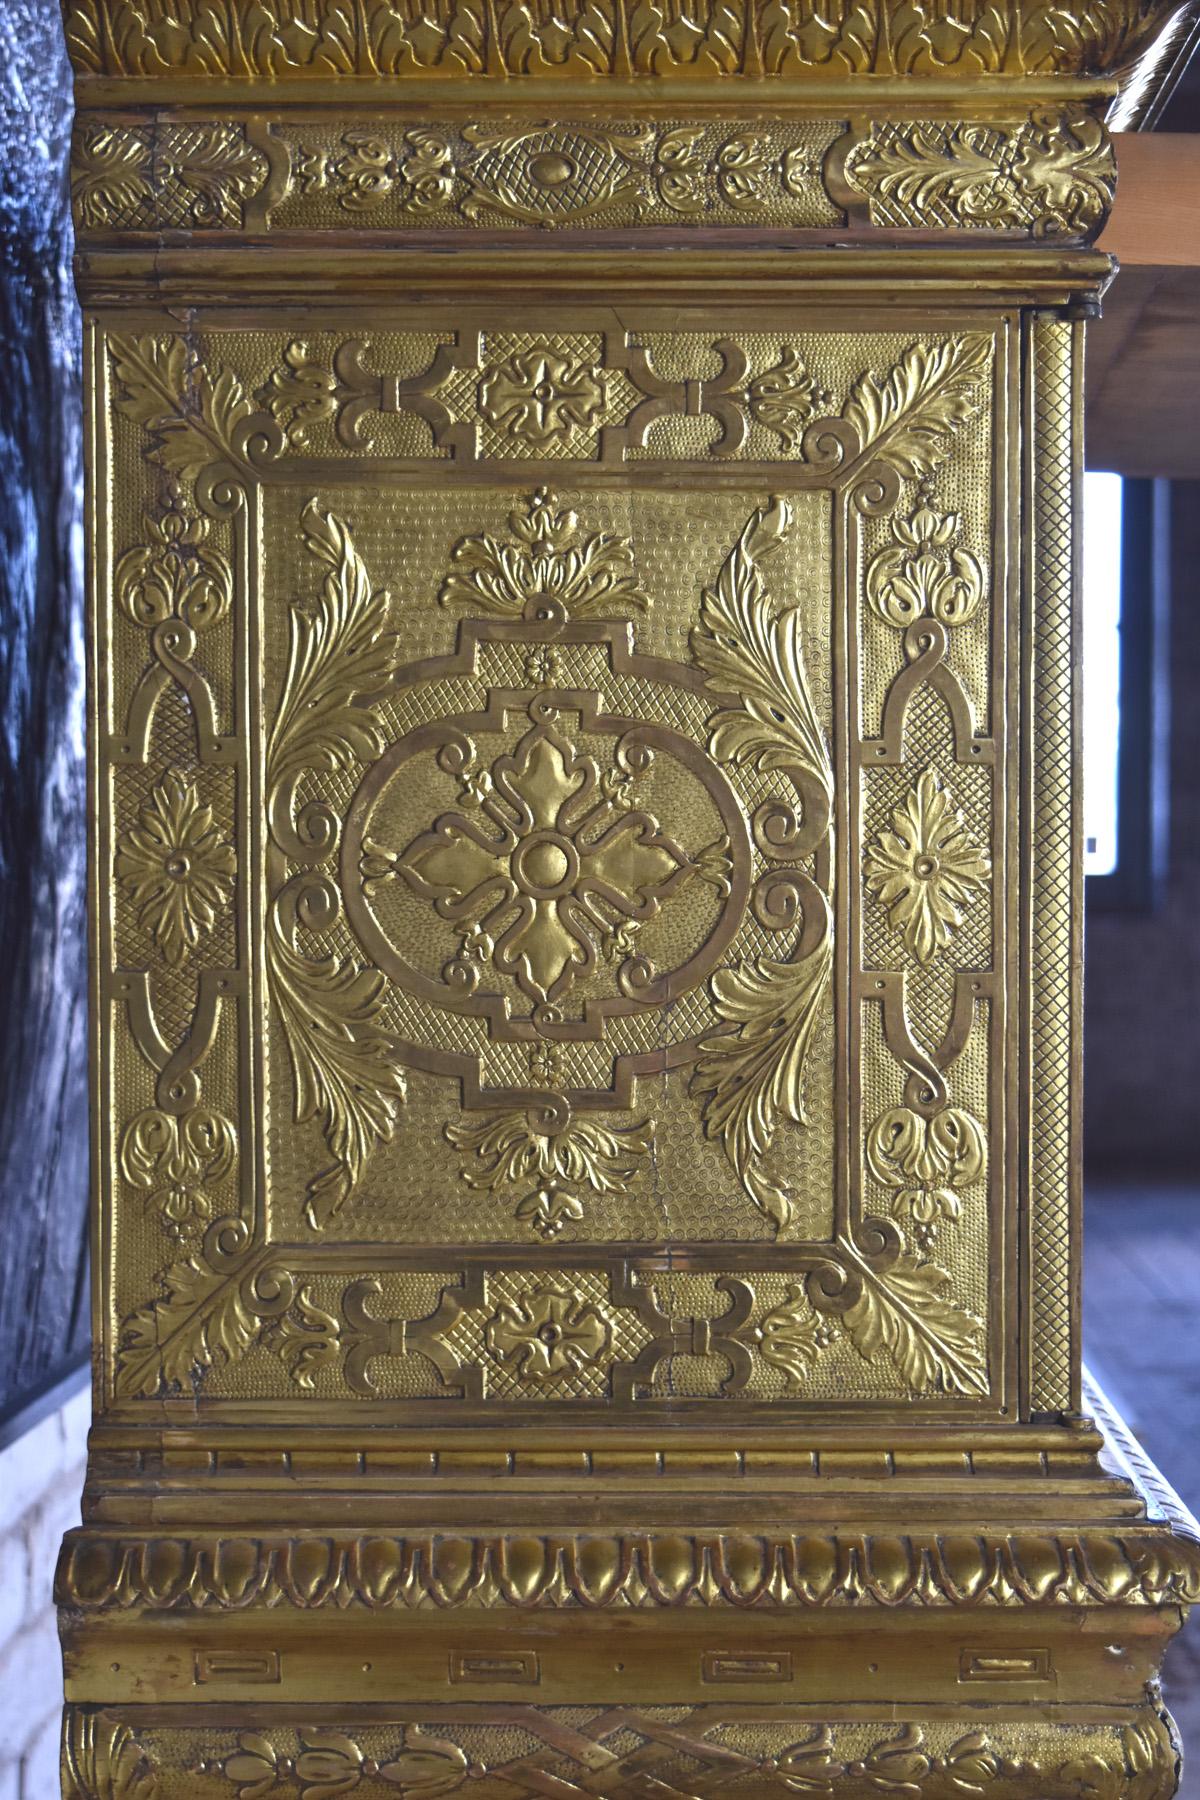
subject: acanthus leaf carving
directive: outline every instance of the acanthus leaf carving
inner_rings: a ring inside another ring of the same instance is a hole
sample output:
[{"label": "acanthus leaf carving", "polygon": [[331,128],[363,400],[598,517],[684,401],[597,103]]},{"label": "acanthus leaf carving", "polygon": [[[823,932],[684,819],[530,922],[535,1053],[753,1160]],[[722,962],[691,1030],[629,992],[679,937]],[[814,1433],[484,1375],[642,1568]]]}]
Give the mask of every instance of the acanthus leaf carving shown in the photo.
[{"label": "acanthus leaf carving", "polygon": [[296,1386],[304,1392],[313,1392],[319,1372],[336,1361],[340,1353],[341,1326],[339,1320],[316,1302],[308,1286],[302,1286],[297,1290],[293,1306],[270,1326],[266,1335],[268,1345],[280,1358]]},{"label": "acanthus leaf carving", "polygon": [[190,1392],[196,1376],[218,1360],[237,1361],[256,1340],[261,1321],[248,1302],[239,1272],[212,1269],[201,1257],[170,1266],[162,1278],[165,1294],[141,1308],[125,1323],[117,1353],[116,1391],[119,1398],[157,1395],[165,1388]]},{"label": "acanthus leaf carving", "polygon": [[982,402],[981,383],[991,361],[991,342],[983,335],[972,337],[951,337],[938,342],[911,344],[885,377],[868,371],[854,382],[841,417],[854,429],[862,453],[885,463],[901,477],[928,477],[950,451],[956,433],[976,414]]},{"label": "acanthus leaf carving", "polygon": [[140,217],[143,207],[154,198],[151,182],[152,152],[150,132],[106,123],[88,125],[81,130],[72,158],[71,191],[77,224],[84,229],[102,229]]},{"label": "acanthus leaf carving", "polygon": [[751,421],[765,426],[779,436],[784,451],[791,454],[800,449],[804,427],[831,404],[831,397],[808,369],[797,346],[785,343],[782,347],[777,362],[752,379],[741,394],[731,397],[742,400]]},{"label": "acanthus leaf carving", "polygon": [[150,455],[174,474],[193,478],[211,463],[227,459],[244,462],[247,430],[255,416],[255,407],[238,375],[227,369],[215,369],[193,356],[185,339],[175,336],[110,340],[115,375],[122,390],[115,401],[119,412],[145,427],[155,441]]},{"label": "acanthus leaf carving", "polygon": [[918,1392],[932,1389],[965,1394],[981,1394],[987,1391],[987,1360],[980,1338],[980,1321],[949,1297],[950,1278],[945,1271],[904,1251],[885,1271],[876,1271],[867,1260],[848,1247],[848,1265],[862,1275],[861,1295],[837,1316],[846,1336],[868,1363],[887,1355],[909,1386]]},{"label": "acanthus leaf carving", "polygon": [[999,30],[994,7],[965,15],[948,0],[930,0],[903,30],[884,28],[883,0],[859,0],[856,5],[823,14],[807,0],[755,0],[744,8],[723,0],[700,0],[679,16],[625,0],[569,0],[546,17],[510,0],[490,10],[457,0],[427,0],[419,12],[404,14],[389,0],[342,0],[314,15],[302,0],[258,0],[255,29],[248,29],[223,7],[204,6],[182,16],[174,0],[142,0],[136,9],[120,0],[70,0],[66,20],[68,49],[80,74],[153,78],[184,70],[197,81],[223,78],[287,81],[371,76],[418,80],[432,70],[465,82],[511,76],[524,82],[609,75],[668,81],[716,75],[823,82],[850,74],[1093,75],[1130,69],[1170,22],[1171,8],[1143,0],[1077,0],[1068,13],[1048,0],[1031,0],[1008,28]]},{"label": "acanthus leaf carving", "polygon": [[[692,654],[714,692],[739,695],[739,705],[722,707],[708,722],[712,757],[766,773],[797,773],[808,781],[804,804],[816,806],[818,818],[803,823],[814,845],[828,829],[833,783],[829,753],[808,691],[798,607],[775,613],[758,562],[782,541],[792,523],[792,508],[778,499],[752,516],[713,587],[703,595],[700,625],[691,633]],[[702,1038],[690,1088],[704,1099],[703,1119],[706,1135],[719,1140],[751,1199],[778,1230],[788,1222],[792,1208],[786,1192],[762,1171],[780,1119],[806,1123],[803,1090],[805,1064],[832,966],[832,916],[825,896],[815,886],[810,890],[819,912],[814,946],[791,963],[759,957],[713,976],[712,1002],[722,1027]]]},{"label": "acanthus leaf carving", "polygon": [[853,145],[844,160],[848,182],[868,197],[872,220],[879,225],[904,225],[1029,233],[1035,238],[1087,237],[1098,229],[1112,203],[1116,171],[1111,142],[1101,120],[1084,108],[1038,111],[1014,127],[966,122],[951,126],[922,120],[877,126],[869,137]]},{"label": "acanthus leaf carving", "polygon": [[650,604],[638,576],[630,540],[603,531],[584,538],[576,512],[559,506],[555,493],[539,488],[523,511],[512,511],[508,522],[515,541],[504,545],[487,533],[463,538],[452,550],[453,568],[441,586],[438,603],[465,605],[504,617],[546,620],[612,615],[630,607],[644,609]]},{"label": "acanthus leaf carving", "polygon": [[[292,608],[287,671],[267,750],[268,808],[275,842],[304,862],[320,861],[336,846],[337,826],[328,811],[315,801],[296,813],[296,786],[311,769],[342,769],[380,754],[383,743],[374,706],[396,663],[396,638],[385,630],[390,598],[374,589],[347,526],[333,514],[322,514],[313,500],[302,514],[306,547],[327,571],[314,609]],[[300,876],[298,891],[283,890],[272,908],[267,939],[267,971],[292,1066],[296,1120],[318,1119],[335,1164],[310,1181],[305,1215],[314,1231],[325,1228],[358,1184],[375,1143],[390,1140],[406,1085],[391,1039],[378,1023],[384,978],[375,970],[334,954],[309,956],[296,943],[296,926],[337,912],[337,895],[324,878]]]},{"label": "acanthus leaf carving", "polygon": [[407,1085],[390,1037],[378,1024],[384,981],[378,971],[334,954],[315,958],[298,949],[279,905],[272,912],[267,961],[272,996],[288,1047],[294,1085],[294,1116],[299,1123],[318,1119],[334,1164],[309,1180],[304,1213],[312,1230],[321,1231],[336,1217],[360,1181],[376,1143],[390,1141]]},{"label": "acanthus leaf carving", "polygon": [[783,1302],[765,1313],[756,1330],[761,1358],[770,1366],[781,1371],[787,1378],[789,1392],[802,1390],[804,1377],[813,1367],[836,1335],[836,1323],[830,1316],[821,1314],[815,1310],[801,1285],[789,1288]]},{"label": "acanthus leaf carving", "polygon": [[385,628],[392,599],[386,590],[373,590],[365,565],[346,524],[333,513],[322,514],[314,499],[305,507],[301,521],[307,550],[327,570],[315,606],[310,610],[298,605],[291,610],[288,661],[283,687],[267,747],[267,778],[273,791],[310,769],[340,769],[377,756],[384,745],[376,712],[369,703],[379,698],[397,660],[397,638]]}]

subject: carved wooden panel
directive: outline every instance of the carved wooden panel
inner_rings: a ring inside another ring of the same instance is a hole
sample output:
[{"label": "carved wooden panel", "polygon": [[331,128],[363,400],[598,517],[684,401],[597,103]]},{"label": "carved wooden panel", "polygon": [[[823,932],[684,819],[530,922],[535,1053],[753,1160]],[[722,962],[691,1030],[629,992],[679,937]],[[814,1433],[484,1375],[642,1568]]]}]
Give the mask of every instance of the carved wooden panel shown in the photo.
[{"label": "carved wooden panel", "polygon": [[674,332],[589,311],[502,330],[486,318],[412,315],[364,338],[203,325],[194,336],[98,330],[98,507],[112,555],[111,619],[98,668],[102,737],[102,1155],[111,1169],[109,1367],[112,1402],[379,1397],[402,1403],[647,1407],[666,1402],[914,1401],[995,1411],[1011,1401],[1011,1240],[1003,1230],[1004,1088],[1012,977],[1003,778],[1013,756],[1004,705],[1011,492],[972,479],[1011,423],[1012,320],[933,329],[926,320],[721,319]]}]

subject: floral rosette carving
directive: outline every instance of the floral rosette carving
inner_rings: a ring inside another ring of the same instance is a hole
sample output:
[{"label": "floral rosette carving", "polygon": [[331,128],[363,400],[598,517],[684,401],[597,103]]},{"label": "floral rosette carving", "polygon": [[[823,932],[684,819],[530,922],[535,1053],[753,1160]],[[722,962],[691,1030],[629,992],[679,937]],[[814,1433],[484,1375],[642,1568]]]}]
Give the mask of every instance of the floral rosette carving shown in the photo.
[{"label": "floral rosette carving", "polygon": [[502,1364],[511,1365],[521,1380],[538,1384],[573,1374],[602,1360],[612,1344],[612,1321],[596,1306],[565,1286],[537,1288],[513,1301],[501,1304],[486,1326],[485,1340],[488,1351]]},{"label": "floral rosette carving", "polygon": [[889,921],[919,965],[929,965],[937,953],[947,947],[963,923],[966,910],[982,892],[991,874],[991,857],[972,840],[965,819],[932,766],[923,771],[916,784],[892,812],[892,829],[881,832],[866,854],[863,867],[868,890],[888,913]]},{"label": "floral rosette carving", "polygon": [[606,417],[613,375],[585,362],[572,360],[546,347],[519,350],[507,361],[488,370],[479,386],[480,413],[506,435],[543,449],[569,441],[575,434],[589,432]]},{"label": "floral rosette carving", "polygon": [[179,967],[211,929],[231,898],[236,867],[235,853],[218,826],[211,807],[201,801],[194,784],[169,770],[139,814],[138,822],[118,839],[115,876],[137,911],[138,923],[149,933],[169,966]]}]

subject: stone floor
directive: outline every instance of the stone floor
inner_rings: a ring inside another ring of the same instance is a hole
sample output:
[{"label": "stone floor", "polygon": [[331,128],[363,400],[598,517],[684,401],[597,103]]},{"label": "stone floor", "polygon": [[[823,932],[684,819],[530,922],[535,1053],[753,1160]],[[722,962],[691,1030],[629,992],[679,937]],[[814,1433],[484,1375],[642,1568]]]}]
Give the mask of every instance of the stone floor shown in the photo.
[{"label": "stone floor", "polygon": [[[1200,1186],[1089,1182],[1085,1212],[1084,1355],[1096,1379],[1187,1505],[1200,1515],[1200,1215]],[[1200,1800],[1200,1612],[1199,1608],[1168,1654],[1164,1684],[1167,1701],[1183,1736],[1186,1761],[1180,1800]]]}]

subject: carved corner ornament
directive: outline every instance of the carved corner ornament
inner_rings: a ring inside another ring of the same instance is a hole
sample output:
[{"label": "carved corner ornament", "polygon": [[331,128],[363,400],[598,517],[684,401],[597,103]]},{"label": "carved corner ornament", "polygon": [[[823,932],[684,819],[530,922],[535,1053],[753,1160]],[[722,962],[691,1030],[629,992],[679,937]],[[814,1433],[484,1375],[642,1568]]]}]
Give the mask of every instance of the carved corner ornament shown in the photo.
[{"label": "carved corner ornament", "polygon": [[73,1800],[612,1793],[1168,1797],[1178,1750],[1153,1688],[1164,1646],[1200,1590],[1199,1534],[1081,1387],[1078,1334],[1078,807],[1073,775],[1074,516],[1083,324],[1110,270],[1092,245],[1112,202],[1111,94],[1148,79],[1175,11],[1152,0],[1049,4],[643,0],[67,0],[79,105],[71,172],[88,338],[96,1397],[84,1525],[65,1542],[56,1587],[69,1676],[62,1791]]}]

